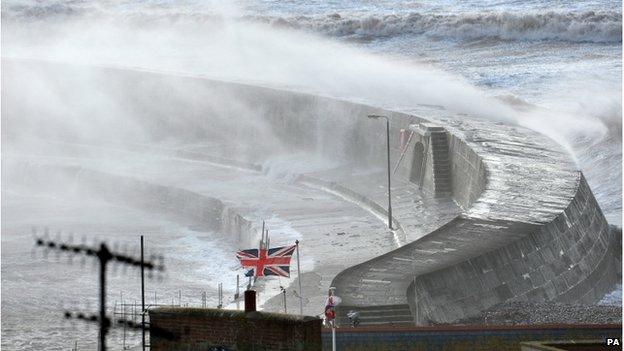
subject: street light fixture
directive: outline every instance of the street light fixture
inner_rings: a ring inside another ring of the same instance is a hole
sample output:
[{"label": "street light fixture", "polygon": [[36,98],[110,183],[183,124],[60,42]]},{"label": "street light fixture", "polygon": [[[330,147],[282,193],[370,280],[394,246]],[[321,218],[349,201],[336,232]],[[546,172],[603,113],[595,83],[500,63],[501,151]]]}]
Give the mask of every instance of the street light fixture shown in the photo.
[{"label": "street light fixture", "polygon": [[392,223],[392,217],[391,194],[391,177],[390,154],[390,124],[388,116],[374,115],[368,115],[368,118],[373,119],[386,119],[387,153],[387,168],[388,190],[388,226],[390,230],[393,230]]}]

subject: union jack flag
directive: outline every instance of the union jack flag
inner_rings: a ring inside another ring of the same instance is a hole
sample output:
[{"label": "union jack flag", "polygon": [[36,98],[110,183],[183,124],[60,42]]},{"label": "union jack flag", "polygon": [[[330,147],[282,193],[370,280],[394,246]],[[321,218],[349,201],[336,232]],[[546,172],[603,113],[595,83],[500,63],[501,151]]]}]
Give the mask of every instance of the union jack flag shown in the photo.
[{"label": "union jack flag", "polygon": [[257,277],[274,275],[288,277],[290,276],[290,261],[293,253],[296,248],[296,244],[292,246],[288,246],[266,249],[263,248],[257,249],[242,250],[237,252],[236,255],[240,262],[243,268],[252,268],[244,275]]}]

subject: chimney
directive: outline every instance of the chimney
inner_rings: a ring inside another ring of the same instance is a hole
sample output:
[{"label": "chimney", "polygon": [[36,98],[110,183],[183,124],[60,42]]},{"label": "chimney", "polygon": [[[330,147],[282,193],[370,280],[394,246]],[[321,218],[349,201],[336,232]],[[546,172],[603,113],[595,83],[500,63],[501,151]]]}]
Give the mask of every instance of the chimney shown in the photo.
[{"label": "chimney", "polygon": [[245,312],[255,312],[256,310],[256,291],[252,290],[245,290],[244,294],[245,308]]}]

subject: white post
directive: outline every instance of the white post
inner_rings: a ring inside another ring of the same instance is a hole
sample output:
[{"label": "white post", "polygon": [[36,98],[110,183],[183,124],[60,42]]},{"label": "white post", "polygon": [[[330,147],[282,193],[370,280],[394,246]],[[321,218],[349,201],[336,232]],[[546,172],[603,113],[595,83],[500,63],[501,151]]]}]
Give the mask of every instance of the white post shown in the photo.
[{"label": "white post", "polygon": [[332,351],[336,351],[336,340],[335,327],[335,323],[336,322],[332,321]]},{"label": "white post", "polygon": [[296,240],[297,262],[298,275],[299,289],[300,310],[300,316],[303,316],[303,305],[302,284],[302,280],[300,266],[299,242],[298,240],[297,240]]},{"label": "white post", "polygon": [[416,276],[414,276],[414,295],[415,305],[415,309],[416,325],[418,325],[419,321],[419,311],[417,291],[416,282]]},{"label": "white post", "polygon": [[236,281],[236,287],[235,300],[238,300],[240,296],[239,291],[240,284],[239,281],[239,274],[237,274]]},{"label": "white post", "polygon": [[266,233],[265,228],[265,223],[263,220],[262,229],[261,237],[259,247],[260,250],[264,248],[265,248],[266,241],[265,237]]},{"label": "white post", "polygon": [[221,309],[223,306],[223,294],[222,283],[219,283],[218,286],[218,307],[216,308]]}]

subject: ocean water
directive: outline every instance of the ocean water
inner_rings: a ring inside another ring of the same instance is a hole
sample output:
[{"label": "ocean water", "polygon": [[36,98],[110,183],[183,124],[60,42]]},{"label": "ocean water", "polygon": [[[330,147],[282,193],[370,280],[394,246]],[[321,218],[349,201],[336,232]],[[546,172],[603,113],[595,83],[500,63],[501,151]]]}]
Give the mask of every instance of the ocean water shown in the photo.
[{"label": "ocean water", "polygon": [[[622,64],[622,20],[621,1],[513,1],[495,0],[473,1],[280,1],[238,0],[230,1],[114,0],[97,2],[82,0],[7,0],[2,2],[2,56],[46,59],[85,64],[109,65],[190,74],[308,91],[406,109],[415,104],[434,104],[479,117],[521,124],[552,137],[568,149],[587,178],[594,193],[610,223],[621,226],[622,169]],[[138,225],[147,227],[157,239],[176,231],[176,250],[171,259],[180,266],[205,259],[205,252],[194,250],[204,234],[168,223],[173,229],[154,224],[158,220],[144,217]],[[19,261],[31,248],[17,241],[18,230],[8,233],[3,229],[2,246],[16,252],[3,255],[3,264]],[[21,298],[4,289],[16,289],[38,270],[7,272],[3,269],[3,294],[16,302]],[[42,348],[48,336],[32,341],[16,327],[8,330],[10,341],[3,341],[3,346],[27,349]],[[57,93],[46,94],[47,82],[27,76],[20,88],[39,93],[53,109],[60,111]],[[3,315],[15,326],[39,318],[33,314],[21,320],[18,302],[3,308]],[[193,277],[201,277],[194,286],[193,300],[211,279],[202,271],[195,271]],[[23,231],[29,231],[30,219],[24,212],[9,219]],[[606,296],[602,303],[621,304],[621,284],[615,292]],[[114,218],[102,218],[126,230],[127,222],[113,209]],[[52,331],[58,350],[66,346],[58,329]],[[289,177],[287,170],[272,167],[276,180]],[[106,205],[96,204],[92,212],[100,214]],[[44,316],[47,324],[58,317],[52,314]],[[177,280],[170,284],[171,291],[184,282]],[[99,106],[105,106],[105,97],[97,96]],[[84,125],[73,119],[74,126]],[[7,332],[3,317],[3,334]],[[47,286],[36,287],[43,292]]]},{"label": "ocean water", "polygon": [[[611,224],[621,225],[621,75],[622,23],[621,2],[604,0],[590,1],[347,1],[241,1],[156,0],[95,2],[60,0],[43,2],[9,0],[2,3],[3,56],[34,57],[175,71],[281,86],[297,87],[336,96],[370,100],[368,85],[376,84],[384,96],[380,101],[386,105],[407,106],[412,102],[431,103],[479,116],[489,102],[480,100],[482,96],[491,97],[508,106],[546,111],[540,115],[515,118],[516,122],[549,135],[569,149],[586,177]],[[458,107],[454,80],[462,83],[459,90],[470,91]],[[429,98],[428,84],[433,85],[438,95]],[[370,63],[371,58],[384,60],[385,66],[378,62]],[[495,111],[482,114],[492,119]],[[435,71],[435,78],[422,72]]]},{"label": "ocean water", "polygon": [[[249,19],[275,26],[316,32],[348,45],[356,46],[379,55],[389,56],[404,63],[425,63],[462,77],[489,95],[514,103],[534,105],[579,116],[607,128],[598,135],[587,135],[582,127],[565,136],[572,148],[579,166],[583,170],[609,221],[621,226],[621,124],[622,114],[621,97],[622,1],[493,1],[317,1],[295,2],[269,1],[245,2],[241,5]],[[571,118],[557,123],[574,124],[576,119]]]}]

